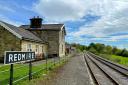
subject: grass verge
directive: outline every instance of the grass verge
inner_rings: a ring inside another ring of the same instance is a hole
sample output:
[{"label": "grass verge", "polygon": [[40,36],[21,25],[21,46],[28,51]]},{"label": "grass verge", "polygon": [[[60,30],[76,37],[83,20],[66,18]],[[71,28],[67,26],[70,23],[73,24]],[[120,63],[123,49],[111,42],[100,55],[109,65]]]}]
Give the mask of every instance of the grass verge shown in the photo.
[{"label": "grass verge", "polygon": [[45,70],[40,72],[35,75],[33,75],[33,79],[31,81],[27,80],[26,80],[22,82],[17,82],[19,83],[15,85],[39,85],[37,84],[39,80],[40,81],[45,81],[51,76],[53,76],[54,71],[58,69],[64,65],[65,65],[68,60],[64,60],[66,59],[59,61],[61,62],[56,62],[56,64],[55,65],[51,64],[52,65],[48,66],[48,70],[47,71]]},{"label": "grass verge", "polygon": [[104,58],[112,61],[119,64],[126,66],[128,66],[128,58],[126,57],[125,57],[114,55],[102,54],[98,55]]},{"label": "grass verge", "polygon": [[[49,74],[49,71],[50,73],[53,69],[58,68],[58,67],[63,65],[68,59],[68,56],[65,60],[65,58],[60,60],[60,63],[58,59],[54,64],[54,61],[48,61],[47,66],[47,72],[46,69],[46,63],[43,62],[39,64],[35,65],[32,66],[33,79],[41,78],[39,77],[41,76],[45,76],[43,75]],[[16,85],[28,85],[29,81],[28,80],[28,75],[27,77],[29,69],[28,64],[14,64],[14,76],[13,74],[14,78],[14,82],[23,77],[26,76],[25,78],[13,84]],[[0,85],[7,85],[9,82],[9,77],[10,73],[9,68],[10,70],[10,65],[3,65],[5,66],[1,66],[0,69]],[[31,81],[34,82],[34,80]],[[32,85],[31,83],[30,85]]]}]

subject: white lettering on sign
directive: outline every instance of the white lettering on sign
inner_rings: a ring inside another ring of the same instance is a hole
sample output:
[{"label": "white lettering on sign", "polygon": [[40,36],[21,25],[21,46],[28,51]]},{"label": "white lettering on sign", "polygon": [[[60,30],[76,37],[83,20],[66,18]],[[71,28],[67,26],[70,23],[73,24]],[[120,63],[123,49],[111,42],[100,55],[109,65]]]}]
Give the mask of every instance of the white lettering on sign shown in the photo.
[{"label": "white lettering on sign", "polygon": [[14,61],[17,61],[17,54],[14,54]]},{"label": "white lettering on sign", "polygon": [[21,54],[18,54],[18,61],[22,60],[21,59]]},{"label": "white lettering on sign", "polygon": [[5,56],[6,54],[5,59],[5,64],[14,63],[16,63],[22,61],[32,60],[35,59],[35,52],[15,52],[11,51],[13,52],[6,52]]},{"label": "white lettering on sign", "polygon": [[29,53],[29,59],[31,59],[31,53]]},{"label": "white lettering on sign", "polygon": [[32,53],[32,59],[34,59],[34,53]]},{"label": "white lettering on sign", "polygon": [[25,60],[25,54],[22,54],[22,60]]},{"label": "white lettering on sign", "polygon": [[9,56],[9,62],[12,61],[13,61],[13,55],[11,53]]}]

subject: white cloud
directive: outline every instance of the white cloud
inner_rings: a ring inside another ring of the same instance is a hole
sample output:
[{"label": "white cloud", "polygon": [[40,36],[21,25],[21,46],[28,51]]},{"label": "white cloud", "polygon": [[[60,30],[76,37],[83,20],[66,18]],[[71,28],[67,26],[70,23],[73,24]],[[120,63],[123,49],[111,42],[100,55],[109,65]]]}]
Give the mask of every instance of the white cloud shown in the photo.
[{"label": "white cloud", "polygon": [[128,1],[118,0],[94,0],[96,1],[90,0],[38,0],[40,1],[36,3],[33,8],[36,12],[45,17],[45,19],[51,22],[57,21],[60,22],[66,21],[79,20],[83,17],[87,15],[86,14],[90,13],[92,15],[96,15],[101,16],[101,19],[100,19],[94,23],[90,24],[90,26],[82,26],[80,27],[78,32],[73,32],[72,34],[76,36],[87,35],[92,35],[97,37],[101,37],[109,35],[115,33],[121,32],[128,31],[127,26],[128,28],[128,23],[127,25],[128,19],[128,12],[127,14],[128,8]]},{"label": "white cloud", "polygon": [[33,9],[38,13],[46,18],[46,20],[53,21],[60,21],[58,22],[63,21],[61,22],[66,21],[77,20],[83,17],[88,11],[87,12],[88,8],[85,6],[90,5],[86,3],[88,3],[87,0],[39,0],[39,2],[35,4],[34,5]]},{"label": "white cloud", "polygon": [[[85,25],[80,27],[78,30],[78,31],[69,32],[67,37],[68,41],[80,42],[81,43],[87,41],[98,41],[96,40],[102,41],[106,41],[113,42],[117,41],[121,39],[128,39],[128,37],[127,35],[115,36],[109,36],[109,35],[121,33],[126,32],[128,31],[128,0],[90,0],[38,0],[40,1],[33,5],[33,10],[44,17],[45,17],[45,19],[51,22],[62,22],[67,21],[82,20],[80,19],[88,14],[90,14],[96,16],[101,16],[101,18],[94,22],[88,25],[85,22]],[[83,35],[93,36],[97,38],[84,38],[83,40]],[[102,37],[109,37],[107,38],[100,38]]]},{"label": "white cloud", "polygon": [[[79,31],[71,33],[76,36],[88,35],[91,35],[97,37],[103,37],[108,36],[112,34],[123,32],[124,32],[128,31],[128,12],[127,14],[128,8],[128,1],[116,0],[102,0],[104,1],[99,0],[99,3],[103,5],[99,8],[94,9],[94,13],[92,10],[93,14],[99,15],[98,14],[102,17],[99,20],[94,23],[90,24],[90,26],[86,27],[88,26],[81,26],[79,29]],[[98,1],[97,4],[98,6]]]},{"label": "white cloud", "polygon": [[119,41],[125,40],[126,41],[127,40],[128,42],[128,35],[120,35],[116,36],[112,36],[108,39],[112,40]]}]

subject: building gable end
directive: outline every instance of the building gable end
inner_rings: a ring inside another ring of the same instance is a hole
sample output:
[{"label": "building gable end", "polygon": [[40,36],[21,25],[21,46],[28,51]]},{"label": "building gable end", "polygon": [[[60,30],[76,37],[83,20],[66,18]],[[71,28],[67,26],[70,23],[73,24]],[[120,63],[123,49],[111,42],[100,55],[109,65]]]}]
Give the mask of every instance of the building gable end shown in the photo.
[{"label": "building gable end", "polygon": [[13,34],[19,38],[22,39],[22,36],[14,31],[4,24],[5,23],[0,22],[0,25]]},{"label": "building gable end", "polygon": [[64,25],[62,26],[60,31],[63,31],[63,29],[66,36],[65,26]]}]

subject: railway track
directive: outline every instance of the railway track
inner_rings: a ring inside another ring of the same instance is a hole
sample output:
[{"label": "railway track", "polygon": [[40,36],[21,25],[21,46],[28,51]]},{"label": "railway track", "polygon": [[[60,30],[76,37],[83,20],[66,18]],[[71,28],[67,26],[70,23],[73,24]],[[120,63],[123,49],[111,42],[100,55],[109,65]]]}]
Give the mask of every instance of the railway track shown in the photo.
[{"label": "railway track", "polygon": [[92,56],[99,61],[110,67],[119,72],[123,75],[128,77],[128,68],[125,68],[121,66],[111,62],[112,61],[109,61],[98,56],[94,54],[90,53],[91,57]]},{"label": "railway track", "polygon": [[85,57],[85,60],[90,73],[95,85],[128,85],[128,73],[127,75],[128,69],[113,63],[107,60],[105,60],[91,53],[86,53],[84,57]]}]

